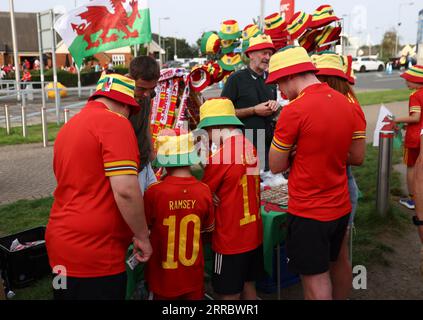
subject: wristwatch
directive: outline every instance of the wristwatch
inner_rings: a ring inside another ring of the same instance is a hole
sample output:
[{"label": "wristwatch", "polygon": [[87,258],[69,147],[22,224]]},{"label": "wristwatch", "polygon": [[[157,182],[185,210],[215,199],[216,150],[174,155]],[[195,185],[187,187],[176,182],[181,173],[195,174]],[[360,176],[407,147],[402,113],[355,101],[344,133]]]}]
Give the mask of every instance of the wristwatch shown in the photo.
[{"label": "wristwatch", "polygon": [[414,217],[413,215],[413,221],[414,225],[419,226],[423,226],[423,221],[418,219],[419,218],[415,215]]}]

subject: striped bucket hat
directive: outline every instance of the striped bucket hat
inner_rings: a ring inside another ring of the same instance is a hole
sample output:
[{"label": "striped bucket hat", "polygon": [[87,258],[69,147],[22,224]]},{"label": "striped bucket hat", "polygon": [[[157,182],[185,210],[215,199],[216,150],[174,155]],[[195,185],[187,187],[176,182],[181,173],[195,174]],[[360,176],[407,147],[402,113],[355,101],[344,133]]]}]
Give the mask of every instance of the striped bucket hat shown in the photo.
[{"label": "striped bucket hat", "polygon": [[239,44],[239,42],[237,42],[234,40],[221,40],[221,50],[223,54],[226,54],[234,52],[234,51],[237,47]]},{"label": "striped bucket hat", "polygon": [[280,50],[272,56],[270,60],[269,71],[269,76],[266,82],[268,84],[272,84],[277,82],[281,78],[292,75],[300,73],[309,71],[313,72],[317,72],[317,70],[311,60],[311,59],[304,48],[299,46],[289,46]]},{"label": "striped bucket hat", "polygon": [[423,66],[417,65],[410,67],[405,73],[401,74],[401,77],[408,81],[416,83],[423,84]]},{"label": "striped bucket hat", "polygon": [[235,70],[237,66],[241,65],[243,63],[241,58],[240,54],[231,53],[224,55],[218,62],[218,63],[223,70],[228,71],[233,71]]},{"label": "striped bucket hat", "polygon": [[96,97],[103,96],[118,102],[132,107],[133,113],[140,112],[140,107],[134,98],[135,82],[134,80],[119,74],[103,74],[100,78],[97,84],[96,91],[89,97],[88,101],[93,101]]},{"label": "striped bucket hat", "polygon": [[290,36],[291,40],[295,40],[301,37],[307,30],[310,26],[312,20],[312,16],[304,12],[300,11],[294,14],[294,15],[289,22],[287,28],[287,30]]},{"label": "striped bucket hat", "polygon": [[339,18],[335,16],[333,8],[329,5],[323,5],[321,6],[315,10],[312,16],[312,21],[310,27],[314,29],[320,28],[326,26],[331,23],[340,20]]},{"label": "striped bucket hat", "polygon": [[347,80],[349,79],[344,71],[344,61],[342,57],[334,52],[330,51],[325,51],[318,54],[311,55],[311,59],[313,63],[318,70],[317,75],[334,76]]},{"label": "striped bucket hat", "polygon": [[249,45],[249,40],[253,37],[255,37],[261,34],[263,34],[262,33],[256,24],[249,24],[243,29],[242,34],[242,52],[244,52],[248,49]]},{"label": "striped bucket hat", "polygon": [[286,27],[286,23],[279,13],[274,13],[264,18],[265,19],[264,23],[265,29],[265,31],[272,33],[273,32],[282,31],[287,28]]},{"label": "striped bucket hat", "polygon": [[342,57],[344,62],[344,71],[348,79],[348,81],[351,85],[355,85],[355,80],[356,80],[352,66],[353,58],[351,55],[345,56],[347,55],[343,55]]},{"label": "striped bucket hat", "polygon": [[197,66],[192,70],[188,77],[189,81],[190,88],[195,92],[199,92],[203,91],[206,87],[210,86],[212,82],[211,75],[208,70],[207,66]]},{"label": "striped bucket hat", "polygon": [[329,49],[332,45],[336,45],[340,40],[340,36],[342,29],[341,27],[337,27],[327,26],[320,30],[320,32],[318,36],[317,36],[315,40],[316,46],[316,51],[320,52],[321,51],[325,51]]},{"label": "striped bucket hat", "polygon": [[299,43],[302,47],[306,49],[306,51],[310,53],[310,52],[314,51],[314,50],[316,46],[316,39],[319,35],[320,34],[320,30],[309,30],[299,39]]},{"label": "striped bucket hat", "polygon": [[218,36],[218,35],[212,32],[207,32],[202,36],[201,45],[201,53],[205,55],[208,54],[216,54],[219,52],[220,48],[220,40]]},{"label": "striped bucket hat", "polygon": [[157,152],[157,156],[153,163],[154,166],[159,167],[174,167],[189,166],[197,164],[201,161],[200,160],[195,147],[195,142],[193,134],[181,128],[175,129],[165,129],[160,132],[155,142],[155,148]]},{"label": "striped bucket hat", "polygon": [[227,125],[244,126],[242,122],[236,117],[235,109],[232,101],[226,98],[218,98],[216,99],[210,99],[205,102],[200,108],[200,121],[197,127],[198,129],[202,129],[207,127],[214,126]]},{"label": "striped bucket hat", "polygon": [[248,48],[245,52],[248,57],[248,53],[250,53],[256,51],[269,49],[273,51],[273,54],[276,50],[273,44],[271,37],[267,35],[260,35],[250,39],[250,43]]},{"label": "striped bucket hat", "polygon": [[241,37],[241,31],[239,30],[239,26],[237,21],[235,20],[228,20],[223,22],[222,21],[221,28],[218,34],[221,39],[224,40],[236,40]]}]

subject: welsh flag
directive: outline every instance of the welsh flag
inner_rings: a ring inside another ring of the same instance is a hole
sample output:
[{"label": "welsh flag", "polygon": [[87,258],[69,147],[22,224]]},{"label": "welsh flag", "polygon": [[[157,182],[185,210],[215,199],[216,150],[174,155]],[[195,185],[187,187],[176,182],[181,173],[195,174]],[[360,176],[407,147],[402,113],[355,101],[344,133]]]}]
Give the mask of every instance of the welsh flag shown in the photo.
[{"label": "welsh flag", "polygon": [[65,14],[58,19],[54,27],[61,37],[67,46],[75,62],[78,66],[82,66],[83,58],[89,56],[112,49],[131,45],[147,43],[151,42],[151,35],[150,14],[147,0],[93,0],[89,4],[77,8]]}]

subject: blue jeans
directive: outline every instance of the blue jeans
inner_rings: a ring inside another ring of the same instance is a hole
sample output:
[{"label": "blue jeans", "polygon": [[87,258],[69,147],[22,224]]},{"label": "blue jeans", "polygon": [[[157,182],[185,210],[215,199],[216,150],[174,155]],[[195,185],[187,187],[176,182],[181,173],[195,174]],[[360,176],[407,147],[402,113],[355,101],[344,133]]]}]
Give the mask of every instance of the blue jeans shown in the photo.
[{"label": "blue jeans", "polygon": [[348,166],[347,169],[348,185],[350,197],[350,200],[352,208],[350,218],[349,224],[350,226],[353,224],[358,202],[358,187],[355,180],[353,175],[352,172],[351,166]]}]

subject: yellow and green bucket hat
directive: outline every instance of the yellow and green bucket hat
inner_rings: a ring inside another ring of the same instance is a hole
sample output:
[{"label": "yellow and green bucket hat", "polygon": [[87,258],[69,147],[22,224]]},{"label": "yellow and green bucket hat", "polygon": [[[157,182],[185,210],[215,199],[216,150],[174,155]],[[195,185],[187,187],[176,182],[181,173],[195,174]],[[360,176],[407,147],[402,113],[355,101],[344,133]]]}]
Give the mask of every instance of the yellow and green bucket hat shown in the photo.
[{"label": "yellow and green bucket hat", "polygon": [[157,152],[157,156],[153,163],[154,167],[176,167],[189,166],[197,164],[200,162],[200,158],[195,147],[195,140],[192,133],[180,128],[175,129],[165,129],[160,132],[155,143],[155,148]]},{"label": "yellow and green bucket hat", "polygon": [[414,65],[405,72],[400,75],[404,79],[409,81],[415,83],[423,84],[423,66],[419,65]]},{"label": "yellow and green bucket hat", "polygon": [[224,71],[234,71],[237,67],[243,63],[241,58],[240,54],[230,53],[225,55],[218,61],[218,63]]},{"label": "yellow and green bucket hat", "polygon": [[329,5],[322,5],[315,10],[312,16],[311,28],[315,29],[320,28],[326,26],[331,23],[337,21],[339,21],[339,18],[335,16],[333,8]]},{"label": "yellow and green bucket hat", "polygon": [[242,34],[242,52],[244,52],[248,49],[249,45],[249,40],[252,38],[262,34],[262,33],[256,24],[249,24],[243,29]]},{"label": "yellow and green bucket hat", "polygon": [[200,121],[197,127],[199,129],[201,129],[212,126],[230,125],[239,126],[245,126],[236,116],[235,109],[232,101],[226,98],[208,99],[200,108]]},{"label": "yellow and green bucket hat", "polygon": [[344,60],[341,56],[336,53],[332,51],[325,51],[317,54],[311,55],[311,59],[313,63],[318,70],[317,75],[328,76],[335,76],[343,79],[348,81],[348,78],[344,70]]},{"label": "yellow and green bucket hat", "polygon": [[208,54],[216,54],[219,52],[221,43],[219,38],[218,35],[213,32],[207,32],[203,34],[201,42],[201,53],[205,55]]},{"label": "yellow and green bucket hat", "polygon": [[287,30],[290,36],[291,40],[295,40],[301,37],[307,30],[310,26],[312,21],[312,16],[304,12],[300,11],[294,14],[294,15],[288,24]]},{"label": "yellow and green bucket hat", "polygon": [[218,34],[221,40],[236,40],[240,38],[241,36],[241,32],[239,28],[238,22],[235,20],[228,20],[223,22],[222,21],[220,32],[219,30]]},{"label": "yellow and green bucket hat", "polygon": [[134,113],[135,113],[140,111],[140,106],[134,97],[135,84],[134,80],[122,75],[118,74],[103,74],[100,78],[97,84],[96,91],[89,97],[88,101],[92,101],[95,97],[102,96],[109,98],[120,103],[126,104],[132,108]]}]

